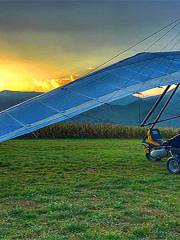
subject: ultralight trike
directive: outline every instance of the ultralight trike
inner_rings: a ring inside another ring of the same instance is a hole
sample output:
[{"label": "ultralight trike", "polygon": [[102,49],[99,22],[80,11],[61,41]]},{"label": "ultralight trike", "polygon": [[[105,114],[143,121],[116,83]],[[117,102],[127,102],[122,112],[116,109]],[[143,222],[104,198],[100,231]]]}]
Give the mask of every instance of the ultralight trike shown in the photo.
[{"label": "ultralight trike", "polygon": [[167,168],[170,173],[176,174],[180,173],[180,134],[178,134],[173,137],[169,139],[162,139],[159,129],[155,128],[154,128],[156,124],[162,122],[170,120],[177,118],[179,118],[180,116],[175,116],[168,119],[166,119],[160,120],[160,118],[172,98],[177,90],[179,86],[179,84],[177,84],[173,91],[172,91],[164,105],[160,111],[160,112],[154,121],[155,122],[147,123],[147,122],[150,117],[161,101],[170,88],[171,85],[167,86],[162,94],[148,113],[147,115],[141,124],[142,127],[147,126],[149,126],[147,133],[144,139],[143,138],[143,143],[145,150],[145,154],[147,158],[148,159],[152,161],[157,161],[163,158],[168,157],[167,166]]},{"label": "ultralight trike", "polygon": [[180,134],[179,134],[172,138],[167,140],[163,140],[161,137],[159,129],[149,129],[145,138],[143,141],[143,144],[145,148],[145,153],[148,160],[153,161],[158,161],[162,159],[163,158],[168,157],[167,166],[168,171],[171,173],[175,174],[180,173]]}]

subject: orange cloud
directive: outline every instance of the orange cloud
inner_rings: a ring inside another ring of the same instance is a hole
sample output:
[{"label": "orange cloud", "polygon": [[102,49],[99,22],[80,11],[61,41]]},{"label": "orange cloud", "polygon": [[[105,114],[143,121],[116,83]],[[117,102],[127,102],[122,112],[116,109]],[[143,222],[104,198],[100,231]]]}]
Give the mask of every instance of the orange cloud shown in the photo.
[{"label": "orange cloud", "polygon": [[78,77],[78,75],[74,74],[72,74],[68,76],[64,76],[60,78],[54,78],[50,79],[52,78],[46,79],[33,79],[32,84],[34,87],[35,91],[44,92],[46,92],[56,88],[60,86],[62,86],[77,79]]},{"label": "orange cloud", "polygon": [[15,57],[11,58],[0,57],[0,91],[4,90],[25,91],[37,91],[46,92],[75,80],[79,76],[76,74],[71,74],[67,72],[59,71],[59,67],[53,66],[48,64],[44,64],[32,61],[23,60]]}]

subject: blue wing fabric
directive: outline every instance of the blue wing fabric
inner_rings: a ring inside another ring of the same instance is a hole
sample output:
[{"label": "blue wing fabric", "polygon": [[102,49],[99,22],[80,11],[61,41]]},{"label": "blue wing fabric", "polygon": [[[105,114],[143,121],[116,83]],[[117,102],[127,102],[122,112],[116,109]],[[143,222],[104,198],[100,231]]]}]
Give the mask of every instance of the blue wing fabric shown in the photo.
[{"label": "blue wing fabric", "polygon": [[79,114],[104,104],[109,103],[135,93],[147,90],[156,87],[180,83],[180,52],[156,52],[154,53],[140,53],[134,56],[121,61],[79,79],[71,83],[39,96],[26,101],[15,106],[0,112],[0,142],[2,142],[31,132],[46,126],[69,119]]}]

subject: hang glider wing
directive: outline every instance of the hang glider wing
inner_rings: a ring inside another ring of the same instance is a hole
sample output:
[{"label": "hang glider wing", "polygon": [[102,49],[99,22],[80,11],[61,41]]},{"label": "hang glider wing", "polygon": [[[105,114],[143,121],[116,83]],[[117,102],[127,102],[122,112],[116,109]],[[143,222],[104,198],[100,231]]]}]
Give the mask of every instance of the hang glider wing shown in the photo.
[{"label": "hang glider wing", "polygon": [[10,108],[4,111],[0,112],[0,142],[20,136],[29,133],[46,126],[69,119],[79,114],[99,106],[116,100],[135,93],[140,92],[156,87],[180,83],[180,52],[157,52],[153,53],[140,53],[134,56],[121,61],[79,79],[71,83],[39,96],[26,101]]}]

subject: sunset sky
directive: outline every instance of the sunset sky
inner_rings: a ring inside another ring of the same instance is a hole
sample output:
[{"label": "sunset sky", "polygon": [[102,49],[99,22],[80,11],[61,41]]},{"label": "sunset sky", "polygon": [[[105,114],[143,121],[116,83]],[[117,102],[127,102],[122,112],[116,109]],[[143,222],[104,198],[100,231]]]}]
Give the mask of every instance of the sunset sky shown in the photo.
[{"label": "sunset sky", "polygon": [[[165,25],[179,16],[180,8],[180,1],[152,1],[148,0],[140,1],[133,0],[131,1],[111,0],[107,1],[103,0],[86,1],[72,0],[73,1],[53,0],[0,0],[0,91],[5,90],[32,91],[48,91],[63,84],[73,80],[100,64],[115,54]],[[144,45],[128,54],[134,54],[139,51],[143,51]]]}]

